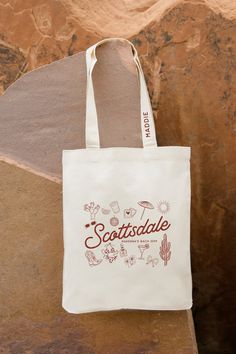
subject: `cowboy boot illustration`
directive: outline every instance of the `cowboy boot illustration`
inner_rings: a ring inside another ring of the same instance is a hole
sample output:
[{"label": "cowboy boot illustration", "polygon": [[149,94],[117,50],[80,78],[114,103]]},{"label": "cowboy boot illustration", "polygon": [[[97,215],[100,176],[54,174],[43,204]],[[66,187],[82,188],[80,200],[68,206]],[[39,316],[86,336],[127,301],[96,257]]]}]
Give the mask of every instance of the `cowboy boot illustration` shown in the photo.
[{"label": "cowboy boot illustration", "polygon": [[85,255],[87,259],[90,266],[94,266],[99,265],[102,261],[102,259],[97,259],[95,255],[92,251],[86,251]]}]

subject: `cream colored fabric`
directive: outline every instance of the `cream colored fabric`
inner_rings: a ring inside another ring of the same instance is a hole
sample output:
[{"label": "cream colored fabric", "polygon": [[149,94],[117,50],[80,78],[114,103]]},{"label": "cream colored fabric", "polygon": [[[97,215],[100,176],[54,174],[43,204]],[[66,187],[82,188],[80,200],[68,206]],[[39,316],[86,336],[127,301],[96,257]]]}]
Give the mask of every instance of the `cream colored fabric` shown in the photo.
[{"label": "cream colored fabric", "polygon": [[190,258],[190,147],[157,147],[152,111],[144,78],[136,50],[133,48],[134,57],[140,82],[141,119],[143,148],[126,148],[122,147],[100,148],[98,125],[92,80],[92,71],[96,61],[96,47],[104,42],[103,41],[88,49],[86,54],[87,72],[86,149],[63,151],[63,203],[64,235],[63,308],[71,313],[80,313],[105,310],[126,309],[175,310],[191,308],[192,302],[192,290]]}]

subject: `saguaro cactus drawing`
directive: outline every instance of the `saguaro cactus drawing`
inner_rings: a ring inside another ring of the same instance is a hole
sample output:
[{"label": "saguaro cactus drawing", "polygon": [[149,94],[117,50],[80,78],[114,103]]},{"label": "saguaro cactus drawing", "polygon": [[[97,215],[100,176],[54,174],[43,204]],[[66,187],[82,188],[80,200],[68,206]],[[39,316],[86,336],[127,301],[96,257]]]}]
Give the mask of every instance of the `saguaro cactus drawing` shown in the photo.
[{"label": "saguaro cactus drawing", "polygon": [[164,234],[163,239],[161,243],[160,252],[159,251],[160,256],[164,262],[165,267],[170,259],[171,255],[170,247],[171,249],[171,243],[167,241],[167,236],[168,235]]},{"label": "saguaro cactus drawing", "polygon": [[95,203],[93,202],[88,203],[90,204],[85,204],[84,206],[84,210],[90,213],[90,216],[91,220],[95,220],[95,217],[100,208],[100,206],[99,205],[95,205]]}]

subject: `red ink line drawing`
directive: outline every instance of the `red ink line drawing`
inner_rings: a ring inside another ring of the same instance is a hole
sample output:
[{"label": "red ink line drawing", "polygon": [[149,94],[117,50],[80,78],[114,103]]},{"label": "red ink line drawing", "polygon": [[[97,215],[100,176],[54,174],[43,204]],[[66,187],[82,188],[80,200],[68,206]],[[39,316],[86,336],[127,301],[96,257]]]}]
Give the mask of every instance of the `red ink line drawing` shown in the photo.
[{"label": "red ink line drawing", "polygon": [[84,206],[84,210],[90,213],[90,216],[91,220],[95,220],[95,217],[98,212],[100,208],[99,204],[98,206],[97,204],[96,207],[94,202],[90,202],[89,204],[85,204]]},{"label": "red ink line drawing", "polygon": [[105,259],[109,261],[111,263],[116,260],[117,256],[118,256],[118,252],[111,243],[110,243],[105,246],[105,249],[102,250],[102,254],[103,253]]},{"label": "red ink line drawing", "polygon": [[119,224],[119,219],[117,217],[113,216],[110,220],[110,224],[115,227],[116,226]]},{"label": "red ink line drawing", "polygon": [[94,266],[99,265],[102,261],[102,259],[100,259],[98,260],[95,255],[92,251],[88,251],[88,249],[85,253],[85,255],[87,259],[90,266]]},{"label": "red ink line drawing", "polygon": [[133,208],[128,208],[130,209],[124,209],[124,218],[131,218],[136,214],[137,210]]},{"label": "red ink line drawing", "polygon": [[150,248],[148,247],[150,247],[148,243],[143,244],[139,245],[138,246],[140,253],[140,257],[137,259],[142,260],[144,260],[143,255],[143,254],[145,251],[146,250]]},{"label": "red ink line drawing", "polygon": [[93,227],[96,223],[96,221],[92,221],[91,224],[87,223],[89,224],[85,224],[85,228],[89,228],[92,224]]},{"label": "red ink line drawing", "polygon": [[109,214],[111,210],[109,209],[102,208],[101,210],[104,215],[108,215]]},{"label": "red ink line drawing", "polygon": [[124,259],[125,264],[129,267],[133,266],[136,262],[136,257],[133,255],[129,257]]},{"label": "red ink line drawing", "polygon": [[164,234],[163,239],[161,242],[160,253],[159,251],[160,256],[164,262],[164,264],[166,267],[169,260],[170,260],[171,254],[170,247],[171,249],[171,242],[168,242],[167,240],[167,236],[168,235]]},{"label": "red ink line drawing", "polygon": [[142,207],[143,209],[143,210],[140,220],[142,220],[144,213],[146,209],[154,209],[154,207],[150,202],[146,201],[142,201],[138,202],[138,205]]},{"label": "red ink line drawing", "polygon": [[170,206],[169,202],[165,201],[160,201],[157,206],[159,212],[163,214],[167,213],[170,209]]},{"label": "red ink line drawing", "polygon": [[110,206],[114,214],[115,213],[119,213],[120,209],[119,205],[117,201],[114,201],[110,203]]},{"label": "red ink line drawing", "polygon": [[120,257],[126,257],[127,255],[127,251],[124,246],[122,242],[120,245],[120,250],[119,254],[120,252]]},{"label": "red ink line drawing", "polygon": [[158,259],[157,258],[153,258],[150,254],[147,258],[146,264],[148,265],[149,264],[153,265],[151,266],[154,267],[158,264]]}]

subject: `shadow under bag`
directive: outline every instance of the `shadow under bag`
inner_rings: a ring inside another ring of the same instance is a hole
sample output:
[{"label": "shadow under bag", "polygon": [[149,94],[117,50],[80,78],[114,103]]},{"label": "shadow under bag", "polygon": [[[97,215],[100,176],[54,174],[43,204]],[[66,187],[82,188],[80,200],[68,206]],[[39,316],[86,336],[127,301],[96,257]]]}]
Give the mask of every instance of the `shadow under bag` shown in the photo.
[{"label": "shadow under bag", "polygon": [[96,47],[111,39],[104,40],[89,48],[86,52],[87,77],[86,118],[86,149],[63,150],[63,203],[64,237],[63,297],[62,304],[65,310],[71,313],[126,309],[163,310],[178,310],[189,309],[192,305],[192,286],[190,258],[190,147],[157,147],[153,116],[149,97],[142,69],[134,46],[129,42],[133,51],[133,59],[136,65],[140,84],[141,115],[140,120],[143,144],[143,148],[114,147],[110,148],[100,148],[98,124],[92,78],[93,69],[96,62]]}]

